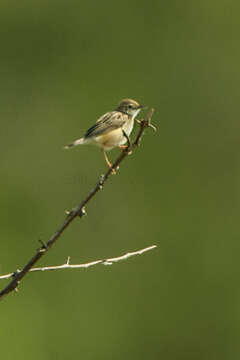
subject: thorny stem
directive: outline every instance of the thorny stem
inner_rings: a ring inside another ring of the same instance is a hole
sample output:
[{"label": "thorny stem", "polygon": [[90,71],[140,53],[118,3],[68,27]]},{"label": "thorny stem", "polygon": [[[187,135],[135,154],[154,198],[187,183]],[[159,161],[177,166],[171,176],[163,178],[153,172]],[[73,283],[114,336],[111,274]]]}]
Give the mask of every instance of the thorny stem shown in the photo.
[{"label": "thorny stem", "polygon": [[16,291],[21,280],[29,273],[31,268],[41,259],[56,242],[58,239],[67,228],[71,224],[74,219],[78,217],[82,218],[85,214],[85,207],[90,200],[95,196],[98,191],[102,189],[105,183],[113,172],[113,170],[117,170],[120,164],[123,160],[126,157],[138,146],[142,137],[145,128],[150,127],[156,130],[154,126],[151,123],[151,119],[154,109],[151,109],[143,120],[139,120],[140,127],[135,139],[133,143],[128,142],[128,146],[123,150],[115,161],[105,174],[101,176],[99,180],[95,186],[81,203],[76,207],[69,212],[67,212],[67,215],[63,223],[60,227],[50,238],[46,243],[41,242],[41,247],[37,251],[33,257],[28,261],[24,267],[20,270],[15,271],[12,275],[12,279],[8,285],[0,292],[0,299],[15,290]]}]

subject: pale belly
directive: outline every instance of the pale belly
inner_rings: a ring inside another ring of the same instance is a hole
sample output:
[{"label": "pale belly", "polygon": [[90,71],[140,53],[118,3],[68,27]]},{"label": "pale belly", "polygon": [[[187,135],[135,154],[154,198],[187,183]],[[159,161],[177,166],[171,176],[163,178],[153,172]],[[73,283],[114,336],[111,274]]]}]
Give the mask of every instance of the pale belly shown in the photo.
[{"label": "pale belly", "polygon": [[[118,129],[114,130],[106,134],[102,135],[99,136],[94,139],[94,143],[99,146],[104,148],[106,150],[111,150],[112,148],[120,146],[126,143],[127,141],[126,137],[123,134],[122,127]],[[134,123],[134,119],[131,119],[131,121],[129,121],[123,126],[123,130],[125,131],[129,137],[131,133],[133,128]]]}]

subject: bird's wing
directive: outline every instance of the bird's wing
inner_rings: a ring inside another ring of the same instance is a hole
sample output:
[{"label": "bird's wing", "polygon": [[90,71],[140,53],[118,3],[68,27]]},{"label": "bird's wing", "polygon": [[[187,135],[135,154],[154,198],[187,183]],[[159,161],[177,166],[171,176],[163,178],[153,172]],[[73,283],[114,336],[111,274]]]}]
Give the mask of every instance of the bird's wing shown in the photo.
[{"label": "bird's wing", "polygon": [[85,134],[84,138],[94,137],[96,136],[103,135],[113,130],[117,129],[121,127],[125,124],[128,119],[128,115],[120,112],[118,111],[113,111],[107,113],[100,117],[97,121],[93,126],[89,128]]}]

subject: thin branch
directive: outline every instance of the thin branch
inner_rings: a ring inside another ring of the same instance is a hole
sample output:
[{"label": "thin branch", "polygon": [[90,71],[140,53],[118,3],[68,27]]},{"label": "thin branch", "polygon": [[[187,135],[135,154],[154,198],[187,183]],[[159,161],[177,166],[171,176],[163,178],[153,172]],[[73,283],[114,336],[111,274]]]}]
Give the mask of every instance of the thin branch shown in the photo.
[{"label": "thin branch", "polygon": [[[111,265],[115,263],[120,262],[129,258],[137,255],[141,255],[144,253],[156,248],[157,247],[156,245],[152,245],[152,246],[132,252],[127,253],[121,256],[113,258],[103,259],[97,260],[82,264],[70,264],[70,257],[68,257],[66,263],[65,263],[61,265],[42,267],[33,267],[33,268],[29,270],[29,272],[46,271],[60,270],[67,269],[71,269],[88,268],[99,264],[104,265]],[[11,273],[0,276],[0,280],[3,279],[7,279],[12,277],[16,274],[12,273]]]},{"label": "thin branch", "polygon": [[67,213],[67,215],[63,223],[57,231],[51,236],[49,240],[45,243],[41,241],[41,246],[34,255],[21,270],[17,270],[17,271],[13,273],[11,282],[0,292],[0,299],[1,299],[8,294],[14,290],[16,290],[20,282],[30,271],[34,266],[48,251],[55,243],[62,234],[72,222],[72,221],[78,217],[82,218],[86,214],[85,207],[90,200],[96,195],[98,191],[102,189],[105,183],[108,179],[113,173],[113,170],[117,171],[121,162],[139,145],[145,128],[150,127],[156,130],[154,126],[151,123],[151,118],[154,110],[152,108],[143,120],[139,121],[140,127],[135,139],[135,140],[132,144],[128,144],[127,148],[123,150],[115,161],[112,166],[105,174],[101,176],[99,180],[95,186],[81,203],[76,207]]}]

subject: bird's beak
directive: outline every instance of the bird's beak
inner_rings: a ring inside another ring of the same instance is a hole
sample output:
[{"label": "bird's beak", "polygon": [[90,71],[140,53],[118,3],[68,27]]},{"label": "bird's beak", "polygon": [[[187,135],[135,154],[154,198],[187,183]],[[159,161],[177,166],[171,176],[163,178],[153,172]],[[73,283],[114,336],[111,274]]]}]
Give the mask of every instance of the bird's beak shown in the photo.
[{"label": "bird's beak", "polygon": [[139,109],[146,109],[147,107],[148,106],[140,105],[139,104]]}]

